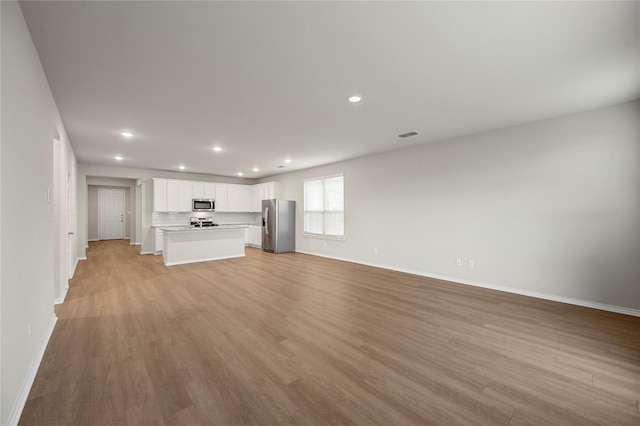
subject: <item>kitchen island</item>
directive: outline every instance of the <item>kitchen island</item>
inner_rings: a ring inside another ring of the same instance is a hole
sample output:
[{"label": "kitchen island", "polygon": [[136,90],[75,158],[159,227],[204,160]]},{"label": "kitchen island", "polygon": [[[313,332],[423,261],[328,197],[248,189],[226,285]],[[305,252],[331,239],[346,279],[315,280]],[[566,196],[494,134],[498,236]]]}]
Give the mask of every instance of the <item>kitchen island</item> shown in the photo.
[{"label": "kitchen island", "polygon": [[163,244],[163,250],[164,264],[167,266],[239,257],[245,256],[244,236],[246,226],[224,226],[204,228],[194,227],[171,227],[163,228],[164,239]]}]

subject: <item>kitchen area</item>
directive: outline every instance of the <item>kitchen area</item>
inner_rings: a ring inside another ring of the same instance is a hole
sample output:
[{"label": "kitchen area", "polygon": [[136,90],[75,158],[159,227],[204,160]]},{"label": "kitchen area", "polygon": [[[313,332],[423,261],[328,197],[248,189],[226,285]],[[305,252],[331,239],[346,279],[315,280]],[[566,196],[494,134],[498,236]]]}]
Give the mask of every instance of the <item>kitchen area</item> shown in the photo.
[{"label": "kitchen area", "polygon": [[295,202],[280,199],[283,193],[280,183],[272,182],[250,185],[204,182],[154,178],[147,184],[152,190],[151,203],[154,207],[151,215],[150,232],[153,239],[153,254],[162,255],[166,266],[197,262],[242,257],[246,246],[260,248],[277,253],[295,250]]}]

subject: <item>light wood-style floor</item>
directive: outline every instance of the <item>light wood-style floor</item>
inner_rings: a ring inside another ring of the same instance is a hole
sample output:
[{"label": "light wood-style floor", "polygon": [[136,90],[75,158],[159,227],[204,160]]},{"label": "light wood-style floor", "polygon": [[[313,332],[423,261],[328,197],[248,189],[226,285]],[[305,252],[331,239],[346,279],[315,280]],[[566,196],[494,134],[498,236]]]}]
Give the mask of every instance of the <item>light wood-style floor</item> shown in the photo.
[{"label": "light wood-style floor", "polygon": [[248,248],[246,258],[167,267],[159,256],[142,255],[125,241],[90,242],[87,261],[80,263],[65,303],[57,308],[58,320],[19,425],[232,425],[255,424],[345,425],[368,424],[399,425],[640,425],[640,318],[631,317],[446,282],[301,254],[271,254]]}]

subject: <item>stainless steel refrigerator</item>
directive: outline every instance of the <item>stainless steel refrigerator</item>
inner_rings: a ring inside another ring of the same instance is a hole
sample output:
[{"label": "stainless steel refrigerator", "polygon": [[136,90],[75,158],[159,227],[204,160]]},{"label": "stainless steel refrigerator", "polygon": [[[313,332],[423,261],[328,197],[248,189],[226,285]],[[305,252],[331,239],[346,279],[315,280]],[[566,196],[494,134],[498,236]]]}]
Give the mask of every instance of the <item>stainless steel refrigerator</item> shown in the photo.
[{"label": "stainless steel refrigerator", "polygon": [[291,252],[295,251],[295,201],[270,199],[271,200],[262,200],[262,246],[263,250],[275,253]]}]

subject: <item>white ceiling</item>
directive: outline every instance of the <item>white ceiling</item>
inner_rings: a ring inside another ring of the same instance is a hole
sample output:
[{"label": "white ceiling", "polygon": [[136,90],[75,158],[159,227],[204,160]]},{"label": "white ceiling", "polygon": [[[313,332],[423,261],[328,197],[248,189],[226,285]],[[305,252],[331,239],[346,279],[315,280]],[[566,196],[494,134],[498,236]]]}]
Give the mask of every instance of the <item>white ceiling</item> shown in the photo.
[{"label": "white ceiling", "polygon": [[[247,178],[261,177],[399,148],[466,135],[637,99],[640,95],[640,2],[123,2],[21,2],[24,14],[77,158],[80,162],[115,165],[114,155],[123,155],[121,166],[175,171],[182,163],[188,172],[234,176],[241,170]],[[421,135],[401,140],[395,135],[416,129]],[[356,92],[365,98],[358,104],[348,103],[347,98]],[[126,141],[119,132],[131,129],[135,137]],[[287,156],[294,161],[279,170]],[[211,149],[219,144],[224,150],[216,154]]]}]

